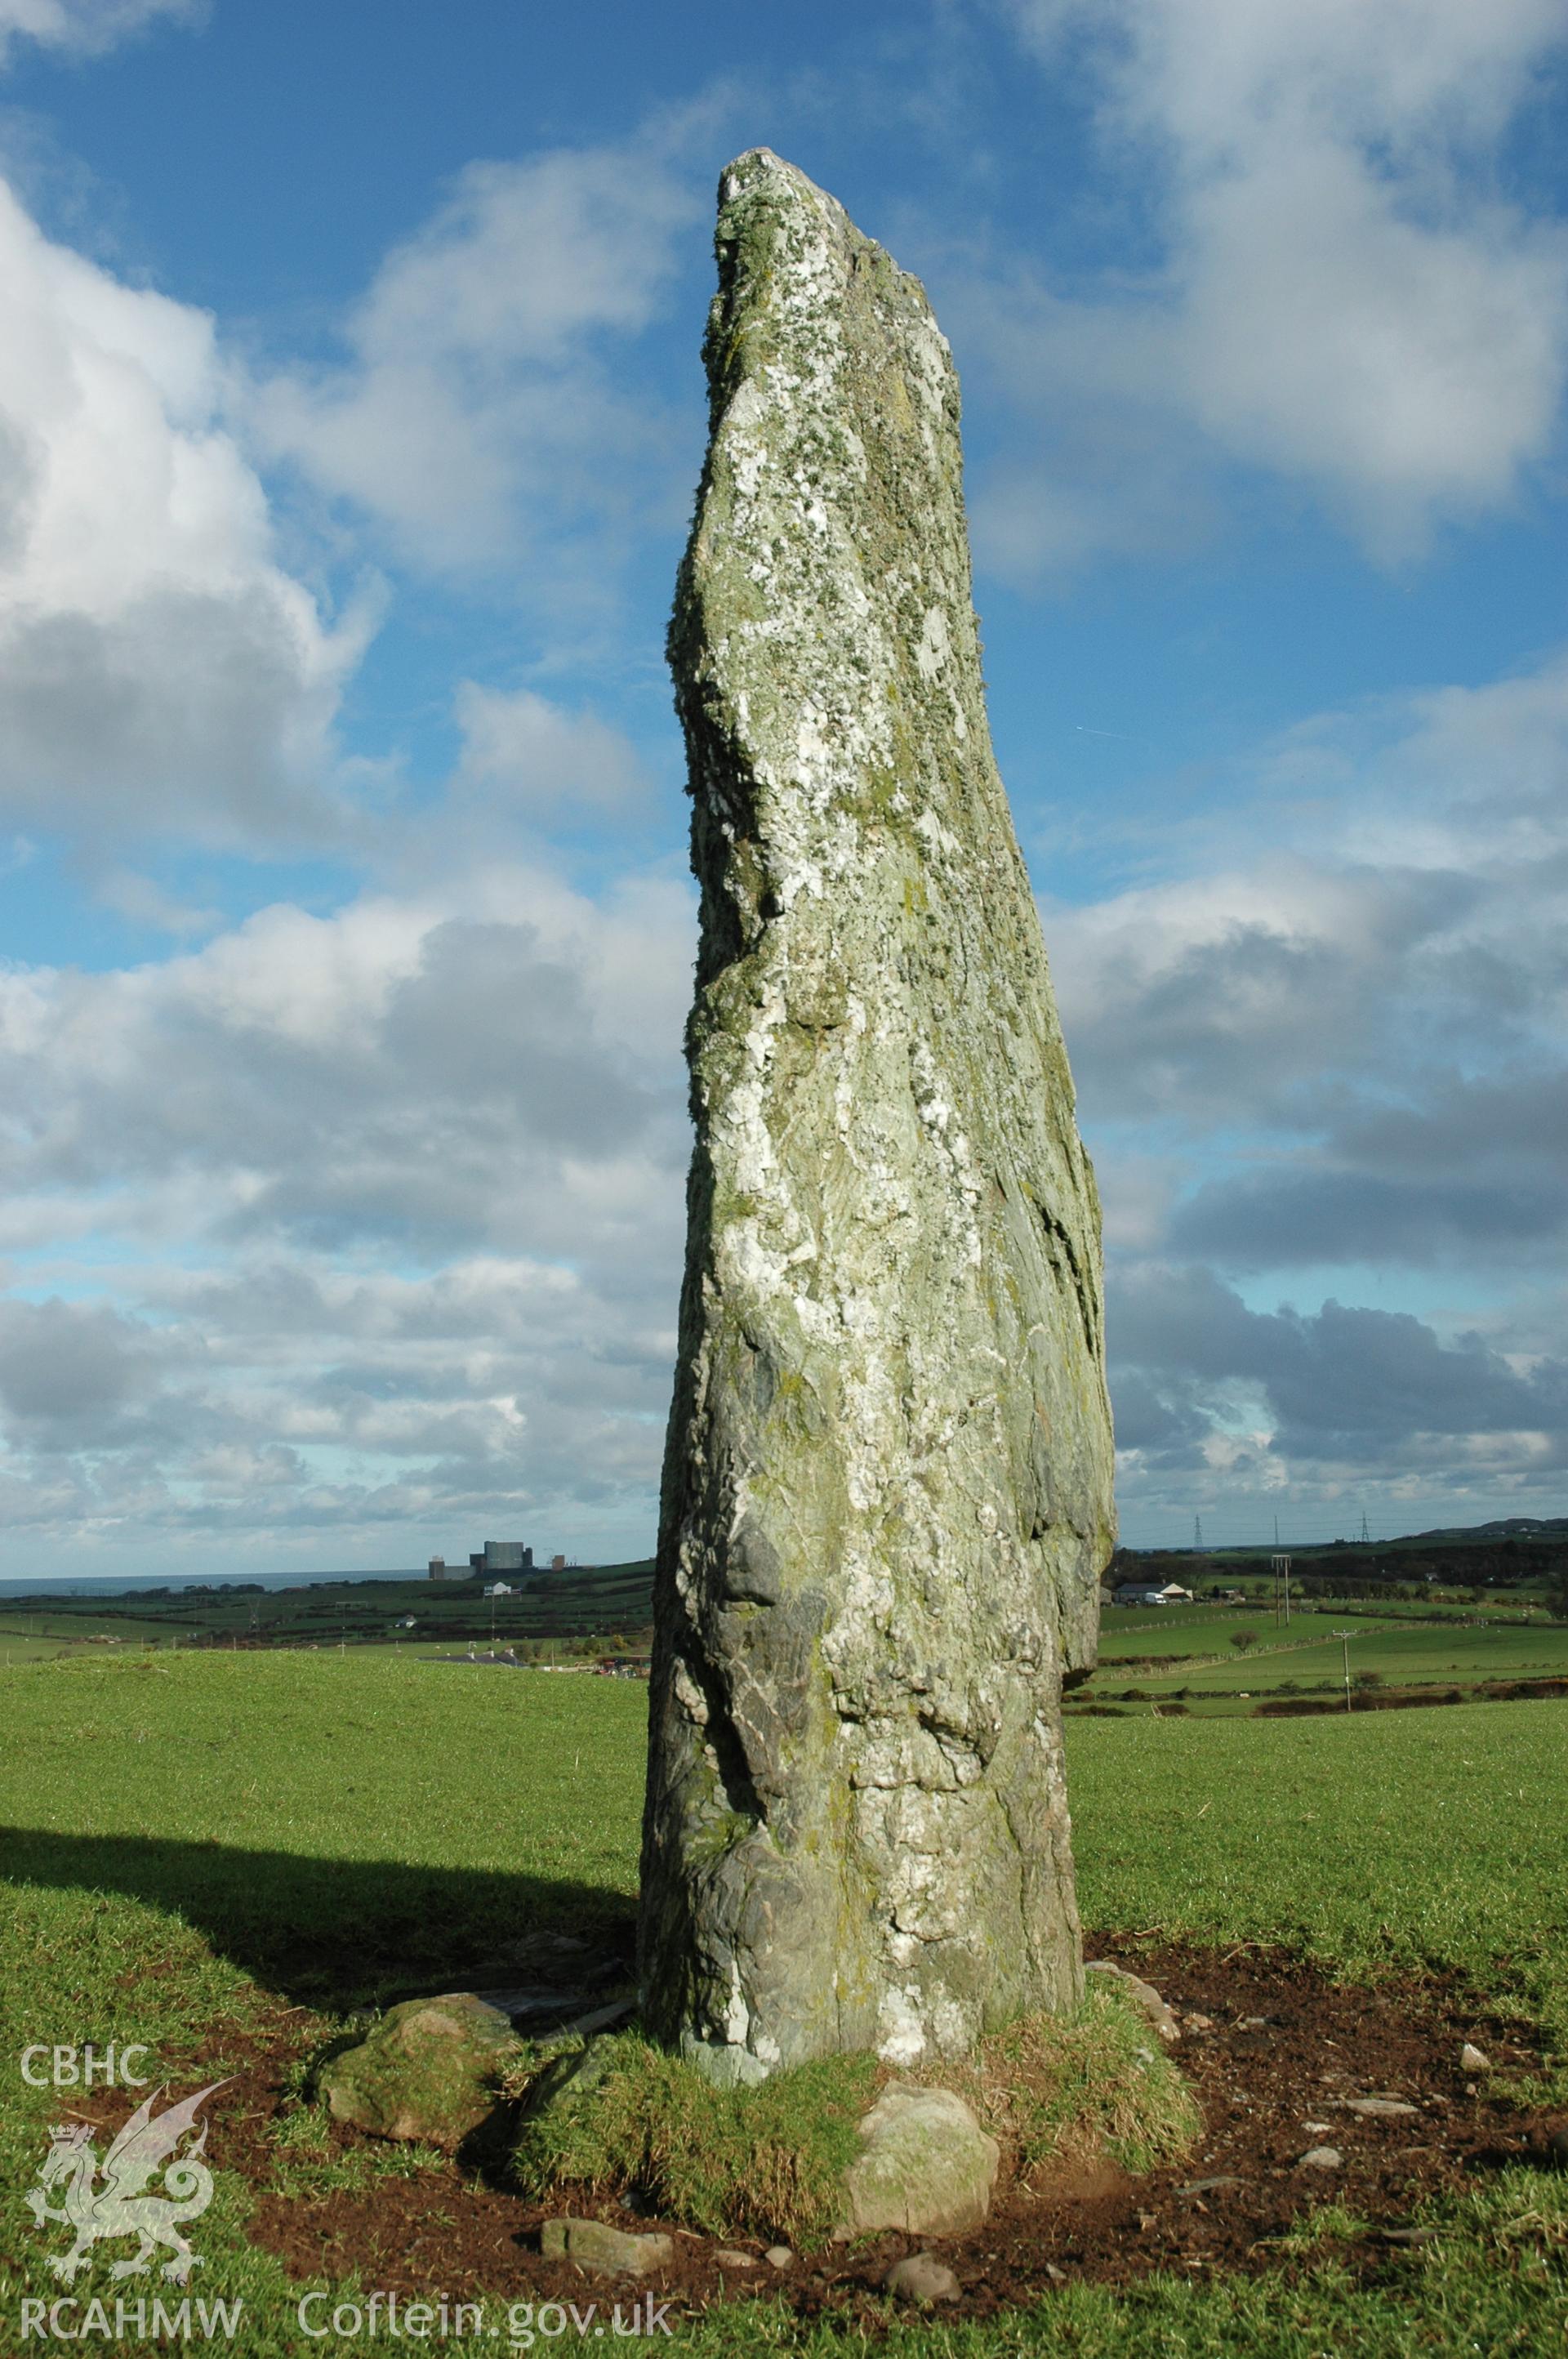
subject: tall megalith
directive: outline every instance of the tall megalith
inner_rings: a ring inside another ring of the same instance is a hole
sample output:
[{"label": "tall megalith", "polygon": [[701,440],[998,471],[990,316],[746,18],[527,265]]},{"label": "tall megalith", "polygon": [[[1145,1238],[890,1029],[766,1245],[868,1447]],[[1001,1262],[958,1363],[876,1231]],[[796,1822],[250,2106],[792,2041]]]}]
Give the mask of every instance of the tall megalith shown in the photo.
[{"label": "tall megalith", "polygon": [[1063,1673],[1095,1659],[1098,1577],[1113,1541],[1111,1434],[1103,1369],[1099,1225],[1035,908],[989,745],[963,507],[957,377],[922,288],[798,170],[759,149],[723,174],[717,240],[720,285],[708,324],[710,444],[669,642],[688,756],[702,929],[688,1047],[697,1134],[676,1377],[663,1483],[640,1932],[644,2019],[721,2080],[749,2080],[821,2053],[871,2047],[897,2063],[965,2052],[987,2027],[1076,1996],[1082,1971],[1060,1741]]}]

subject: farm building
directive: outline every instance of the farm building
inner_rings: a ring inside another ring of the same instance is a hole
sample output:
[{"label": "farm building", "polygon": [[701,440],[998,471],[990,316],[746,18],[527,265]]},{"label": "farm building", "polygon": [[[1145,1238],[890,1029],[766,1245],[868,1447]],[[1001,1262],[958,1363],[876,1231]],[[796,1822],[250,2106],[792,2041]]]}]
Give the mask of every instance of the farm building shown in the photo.
[{"label": "farm building", "polygon": [[1160,1587],[1143,1583],[1131,1582],[1119,1584],[1114,1593],[1114,1602],[1119,1606],[1154,1606],[1193,1602],[1193,1593],[1173,1582]]}]

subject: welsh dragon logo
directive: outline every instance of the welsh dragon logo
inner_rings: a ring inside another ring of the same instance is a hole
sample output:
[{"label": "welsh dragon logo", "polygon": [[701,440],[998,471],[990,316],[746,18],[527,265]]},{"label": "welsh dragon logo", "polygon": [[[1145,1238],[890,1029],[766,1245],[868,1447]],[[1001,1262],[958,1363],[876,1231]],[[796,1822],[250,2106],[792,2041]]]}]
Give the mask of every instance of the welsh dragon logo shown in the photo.
[{"label": "welsh dragon logo", "polygon": [[[56,2221],[74,2230],[75,2243],[67,2253],[49,2256],[49,2267],[69,2286],[91,2258],[92,2245],[99,2240],[135,2236],[141,2240],[135,2256],[113,2263],[110,2275],[116,2279],[148,2273],[156,2247],[167,2247],[174,2256],[163,2266],[163,2277],[182,2287],[200,2260],[179,2230],[206,2211],[214,2190],[211,2172],[200,2158],[206,2145],[207,2124],[183,2157],[176,2157],[177,2147],[194,2125],[197,2110],[222,2083],[213,2083],[155,2116],[153,2109],[162,2090],[149,2094],[121,2128],[103,2158],[101,2182],[91,2123],[57,2124],[49,2132],[49,2147],[36,2185],[26,2196],[38,2227]],[[143,2192],[162,2165],[164,2193]],[[62,2206],[49,2205],[49,2191],[65,2182]]]}]

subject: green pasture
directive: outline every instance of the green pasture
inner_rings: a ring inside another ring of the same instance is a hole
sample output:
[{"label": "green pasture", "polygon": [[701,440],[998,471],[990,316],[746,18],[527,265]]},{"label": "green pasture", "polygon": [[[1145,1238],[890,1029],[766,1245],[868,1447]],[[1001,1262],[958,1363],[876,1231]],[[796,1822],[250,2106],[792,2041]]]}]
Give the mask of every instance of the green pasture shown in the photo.
[{"label": "green pasture", "polygon": [[558,1643],[583,1633],[645,1632],[651,1613],[652,1563],[645,1560],[528,1574],[504,1598],[484,1598],[480,1576],[437,1582],[416,1576],[365,1575],[267,1592],[218,1582],[194,1591],[0,1599],[0,1649],[12,1631],[84,1638],[98,1634],[173,1648],[191,1644],[262,1647],[397,1643],[397,1622],[413,1614],[419,1641],[485,1642],[493,1627],[500,1639]]},{"label": "green pasture", "polygon": [[13,1674],[4,1691],[9,1738],[0,1756],[0,1814],[8,1876],[121,1892],[184,1916],[245,1968],[293,1996],[326,1992],[357,2000],[384,1977],[487,1956],[537,1918],[623,1909],[633,1885],[647,1690],[638,1683],[402,1662],[393,1651],[155,1655],[106,1664],[82,1656]]},{"label": "green pasture", "polygon": [[1568,1813],[1563,1810],[1568,1703],[1483,1704],[1293,1721],[1128,1719],[1074,1723],[1068,1731],[1068,1777],[1081,1910],[1086,1925],[1225,1941],[1267,1940],[1311,1954],[1351,1980],[1398,1969],[1454,1969],[1547,2026],[1568,2076]]},{"label": "green pasture", "polygon": [[0,1669],[53,1658],[67,1651],[72,1641],[46,1636],[0,1634]]},{"label": "green pasture", "polygon": [[1156,1609],[1107,1609],[1101,1614],[1100,1657],[1102,1663],[1148,1656],[1173,1657],[1218,1652],[1227,1646],[1230,1633],[1237,1628],[1260,1626],[1256,1610],[1201,1603]]},{"label": "green pasture", "polygon": [[22,1612],[13,1609],[0,1612],[0,1672],[5,1667],[76,1651],[103,1656],[139,1652],[149,1645],[169,1645],[168,1633],[157,1625],[114,1614]]},{"label": "green pasture", "polygon": [[[381,1990],[489,1959],[541,1925],[626,1922],[634,1891],[646,1689],[605,1680],[452,1671],[389,1651],[75,1658],[15,1666],[0,1686],[0,2063],[13,2095],[0,2113],[0,2317],[15,2331],[21,2295],[54,2291],[21,2191],[29,2185],[59,2098],[21,2085],[9,2060],[30,2042],[151,2041],[159,2074],[181,2089],[221,2076],[229,2048],[286,2005],[337,2012]],[[1357,1979],[1418,1966],[1452,1971],[1544,2027],[1559,2104],[1568,2092],[1568,1814],[1562,1807],[1568,1705],[1495,1703],[1296,1722],[1130,1718],[1076,1721],[1068,1731],[1069,1781],[1084,1921],[1102,1936],[1152,1929],[1217,1942],[1282,1941]],[[1076,2285],[1033,2310],[986,2323],[894,2321],[872,2344],[834,2324],[802,2325],[776,2304],[711,2312],[676,2338],[700,2359],[772,2351],[1011,2359],[1013,2354],[1279,2354],[1279,2359],[1561,2349],[1568,2323],[1568,2180],[1512,2169],[1430,2212],[1433,2240],[1391,2260],[1386,2283],[1361,2285],[1336,2257],[1337,2214],[1325,2209],[1265,2277],[1201,2285],[1167,2276],[1114,2292]],[[305,2351],[281,2266],[245,2241],[246,2190],[231,2172],[202,2224],[198,2293],[244,2297],[246,2359]],[[277,2185],[292,2190],[332,2170],[372,2193],[379,2172],[431,2170],[431,2206],[451,2202],[451,2181],[429,2158],[367,2145],[331,2158],[298,2114],[277,2134]],[[451,2338],[442,2347],[471,2356],[506,2344]]]},{"label": "green pasture", "polygon": [[1328,1603],[1294,1606],[1289,1625],[1277,1620],[1270,1603],[1226,1607],[1209,1604],[1147,1610],[1107,1609],[1100,1623],[1099,1660],[1108,1669],[1129,1660],[1181,1660],[1230,1653],[1236,1632],[1251,1632],[1258,1651],[1283,1645],[1299,1646],[1327,1643],[1330,1629],[1349,1628],[1354,1640],[1375,1629],[1400,1630],[1434,1647],[1454,1639],[1468,1646],[1473,1636],[1486,1634],[1488,1646],[1507,1639],[1529,1651],[1519,1659],[1548,1665],[1568,1650],[1568,1625],[1540,1608],[1423,1604],[1420,1607],[1357,1600],[1347,1607]]},{"label": "green pasture", "polygon": [[[1130,1664],[1106,1654],[1092,1692],[1113,1697],[1128,1683],[1158,1701],[1184,1686],[1256,1700],[1279,1691],[1287,1681],[1303,1688],[1343,1681],[1347,1653],[1351,1678],[1368,1672],[1387,1685],[1465,1686],[1478,1682],[1568,1675],[1568,1626],[1426,1625],[1327,1619],[1330,1628],[1315,1616],[1309,1622],[1292,1621],[1290,1631],[1238,1619],[1235,1628],[1254,1630],[1259,1643],[1243,1653],[1229,1644],[1201,1656],[1155,1653],[1147,1644]],[[1341,1628],[1351,1634],[1345,1643],[1335,1633]]]}]

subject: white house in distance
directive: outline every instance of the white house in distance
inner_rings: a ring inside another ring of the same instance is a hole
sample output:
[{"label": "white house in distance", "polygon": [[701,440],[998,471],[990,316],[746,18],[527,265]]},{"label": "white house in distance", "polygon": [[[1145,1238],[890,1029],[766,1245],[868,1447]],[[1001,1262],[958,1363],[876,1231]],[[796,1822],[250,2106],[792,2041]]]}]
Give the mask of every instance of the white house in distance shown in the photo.
[{"label": "white house in distance", "polygon": [[1144,1583],[1126,1582],[1119,1585],[1114,1593],[1114,1603],[1119,1606],[1158,1606],[1194,1602],[1192,1592],[1173,1582],[1159,1587]]}]

